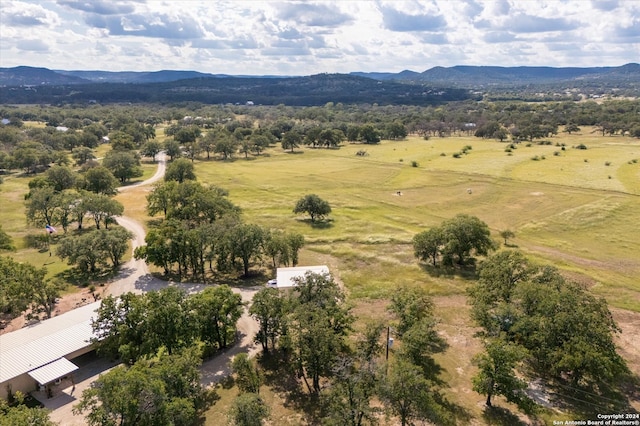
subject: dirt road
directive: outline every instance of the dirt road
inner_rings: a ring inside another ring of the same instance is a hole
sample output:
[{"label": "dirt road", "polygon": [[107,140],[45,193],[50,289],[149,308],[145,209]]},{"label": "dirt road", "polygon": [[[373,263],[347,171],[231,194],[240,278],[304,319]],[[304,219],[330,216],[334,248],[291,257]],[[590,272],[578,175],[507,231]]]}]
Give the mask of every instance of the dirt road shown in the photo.
[{"label": "dirt road", "polygon": [[[243,352],[253,355],[258,352],[258,347],[254,344],[253,339],[258,330],[258,323],[248,314],[248,305],[259,288],[233,288],[234,292],[240,294],[247,305],[237,325],[238,343],[203,364],[201,368],[202,384],[206,386],[211,386],[219,382],[230,373],[229,363],[236,354]],[[201,291],[206,285],[195,283],[176,283],[164,281],[152,276],[144,260],[137,260],[132,259],[123,265],[118,278],[109,284],[103,295],[118,296],[128,292],[133,292],[139,294],[150,291],[155,291],[168,286],[178,286],[190,293]],[[99,376],[104,371],[99,371],[72,387],[67,388],[59,395],[53,398],[44,400],[45,407],[51,409],[50,419],[63,425],[82,425],[86,424],[83,416],[74,415],[72,408],[80,395],[82,390],[88,388]],[[117,222],[133,234],[132,250],[144,244],[145,232],[141,224],[130,217],[122,216],[117,218]],[[149,185],[161,179],[164,175],[166,167],[165,156],[163,152],[159,156],[158,168],[155,174],[148,180],[126,187],[121,187],[119,191],[131,191],[141,187]]]}]

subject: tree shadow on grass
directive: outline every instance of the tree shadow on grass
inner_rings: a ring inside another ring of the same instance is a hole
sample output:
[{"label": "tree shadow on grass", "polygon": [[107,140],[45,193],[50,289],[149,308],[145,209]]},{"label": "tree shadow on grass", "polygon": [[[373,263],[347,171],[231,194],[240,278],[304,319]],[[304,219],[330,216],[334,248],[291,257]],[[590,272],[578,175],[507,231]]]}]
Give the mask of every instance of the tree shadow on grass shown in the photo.
[{"label": "tree shadow on grass", "polygon": [[461,265],[452,266],[440,265],[434,266],[430,263],[420,263],[421,269],[432,277],[443,278],[451,278],[458,277],[470,281],[476,280],[478,277],[477,269],[475,264]]},{"label": "tree shadow on grass", "polygon": [[572,412],[583,418],[595,418],[600,413],[606,412],[631,413],[638,413],[638,410],[634,409],[630,401],[640,401],[640,379],[635,375],[630,374],[625,377],[616,385],[612,385],[601,383],[597,385],[587,386],[574,385],[570,383],[557,381],[547,385],[553,405],[564,411]]},{"label": "tree shadow on grass", "polygon": [[432,414],[436,417],[432,419],[436,424],[443,425],[456,425],[469,424],[472,417],[468,410],[461,406],[449,400],[438,390],[433,390],[432,395],[433,400],[439,408]]},{"label": "tree shadow on grass", "polygon": [[92,284],[104,285],[119,274],[119,270],[106,268],[98,270],[93,273],[89,273],[83,272],[77,268],[73,268],[57,273],[55,276],[65,281],[66,282],[79,287],[86,287]]},{"label": "tree shadow on grass", "polygon": [[304,218],[306,219],[298,219],[298,221],[305,223],[311,226],[312,228],[321,230],[324,229],[329,229],[333,227],[333,220],[331,219],[326,219],[322,220],[318,219],[313,221],[309,218]]},{"label": "tree shadow on grass", "polygon": [[523,422],[520,418],[509,410],[501,407],[494,406],[490,407],[485,407],[482,417],[487,425],[506,426],[523,426],[528,424]]},{"label": "tree shadow on grass", "polygon": [[258,356],[258,362],[264,373],[264,383],[277,393],[283,397],[285,407],[290,408],[298,412],[304,413],[306,424],[321,424],[322,418],[322,405],[320,404],[318,396],[304,392],[298,377],[291,364],[291,361],[286,357],[282,351],[277,351],[271,350],[269,354],[262,354]]}]

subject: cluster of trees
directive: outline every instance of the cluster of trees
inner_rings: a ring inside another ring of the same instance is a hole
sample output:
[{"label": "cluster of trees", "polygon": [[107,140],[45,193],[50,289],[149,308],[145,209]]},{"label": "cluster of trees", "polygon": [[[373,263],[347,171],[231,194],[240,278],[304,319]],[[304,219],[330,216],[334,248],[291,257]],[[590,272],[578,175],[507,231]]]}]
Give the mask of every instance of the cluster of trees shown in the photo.
[{"label": "cluster of trees", "polygon": [[162,214],[165,218],[150,229],[145,239],[146,245],[136,248],[134,257],[163,268],[165,274],[177,273],[178,277],[191,276],[196,279],[206,280],[207,272],[225,272],[241,269],[245,277],[249,275],[251,266],[268,258],[274,269],[280,265],[298,264],[298,251],[304,246],[304,237],[300,234],[275,230],[269,230],[254,224],[244,223],[240,217],[240,209],[228,200],[226,190],[213,186],[204,186],[196,181],[190,163],[177,160],[168,167],[165,181],[155,187],[148,197],[148,211],[151,216]]},{"label": "cluster of trees", "polygon": [[476,217],[463,214],[459,214],[451,219],[444,221],[441,225],[422,232],[414,236],[413,240],[414,254],[420,261],[431,262],[434,267],[440,261],[445,265],[451,265],[455,263],[463,265],[469,262],[472,254],[481,255],[487,255],[497,244],[491,239],[488,225]]},{"label": "cluster of trees", "polygon": [[[101,166],[90,168],[83,177],[65,166],[53,166],[43,175],[31,180],[29,184],[30,190],[25,198],[27,221],[43,230],[42,236],[45,240],[47,249],[50,242],[50,235],[45,230],[45,226],[61,226],[65,237],[53,239],[58,243],[56,253],[60,258],[68,260],[69,264],[76,265],[82,273],[95,273],[100,266],[118,267],[127,249],[127,243],[132,237],[131,233],[120,227],[110,227],[115,221],[115,216],[121,215],[124,209],[121,203],[110,197],[115,194],[117,181],[107,169]],[[92,230],[83,230],[86,218],[92,218],[96,228]],[[77,229],[74,234],[66,234],[75,222]]]},{"label": "cluster of trees", "polygon": [[195,424],[211,402],[210,393],[200,384],[201,376],[198,368],[201,364],[201,357],[196,346],[169,353],[163,349],[159,349],[157,353],[140,359],[130,366],[121,365],[100,376],[87,390],[83,391],[80,401],[72,410],[77,414],[86,413],[85,420],[89,426],[118,425],[124,426],[145,425],[165,425],[186,426]]},{"label": "cluster of trees", "polygon": [[47,318],[51,317],[56,301],[65,285],[58,280],[45,279],[47,268],[38,268],[27,262],[18,262],[7,256],[0,256],[0,318],[10,320],[18,316],[28,309],[30,309],[32,317],[37,317],[44,312]]},{"label": "cluster of trees", "polygon": [[554,268],[532,264],[520,251],[502,251],[486,259],[481,266],[479,280],[469,291],[473,318],[482,329],[485,349],[476,359],[480,371],[473,379],[474,390],[487,396],[487,405],[491,407],[491,398],[498,394],[526,409],[532,404],[523,391],[527,386],[522,377],[542,377],[577,388],[588,388],[591,394],[606,393],[616,381],[629,372],[624,360],[616,351],[612,336],[619,331],[604,300],[594,297],[582,286],[567,280]]},{"label": "cluster of trees", "polygon": [[143,357],[155,355],[160,348],[165,348],[170,355],[181,349],[199,345],[203,346],[206,354],[225,348],[234,341],[236,334],[236,322],[240,317],[244,308],[240,295],[235,293],[226,285],[205,288],[202,292],[191,295],[176,287],[168,287],[161,290],[138,295],[129,292],[118,298],[105,297],[92,324],[95,333],[98,352],[114,359],[118,358],[128,363],[132,363]]},{"label": "cluster of trees", "polygon": [[202,292],[191,295],[176,287],[167,287],[158,291],[141,294],[127,293],[118,298],[109,296],[104,299],[92,324],[98,353],[113,359],[121,359],[124,364],[99,377],[83,394],[79,403],[73,408],[76,413],[85,413],[89,425],[119,424],[124,425],[154,425],[158,424],[193,425],[211,402],[211,394],[202,387],[199,369],[203,358],[232,344],[236,337],[236,325],[244,309],[241,296],[225,285],[205,288]]},{"label": "cluster of trees", "polygon": [[330,425],[359,425],[373,423],[382,411],[372,402],[376,397],[384,403],[384,408],[399,418],[403,426],[417,419],[427,419],[447,423],[437,384],[438,367],[431,355],[446,349],[446,343],[436,332],[437,321],[433,314],[433,305],[428,295],[420,289],[401,288],[394,294],[389,309],[396,321],[393,328],[393,335],[400,338],[399,349],[394,349],[392,362],[386,363],[383,357],[385,346],[380,342],[386,328],[380,323],[370,324],[363,333],[350,340],[354,318],[345,302],[344,294],[330,276],[308,273],[297,281],[297,286],[288,294],[269,287],[259,291],[254,297],[250,312],[261,326],[255,340],[262,346],[265,355],[277,350],[289,367],[289,373],[302,380],[309,392],[318,396],[323,408],[324,421]]}]

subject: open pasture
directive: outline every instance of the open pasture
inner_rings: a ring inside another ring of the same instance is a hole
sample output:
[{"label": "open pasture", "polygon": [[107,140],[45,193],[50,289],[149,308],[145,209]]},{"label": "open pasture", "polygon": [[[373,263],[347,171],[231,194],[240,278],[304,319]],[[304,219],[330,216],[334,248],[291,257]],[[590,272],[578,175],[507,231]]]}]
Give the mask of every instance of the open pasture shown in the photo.
[{"label": "open pasture", "polygon": [[[497,242],[500,230],[511,229],[517,236],[511,242],[538,260],[555,264],[576,279],[586,283],[616,306],[640,311],[640,285],[635,278],[640,274],[640,231],[637,226],[640,208],[640,161],[640,143],[635,139],[592,135],[585,131],[585,135],[561,135],[550,139],[551,145],[521,143],[510,154],[504,151],[508,144],[471,137],[434,138],[427,140],[415,137],[402,141],[384,141],[378,145],[347,144],[336,150],[300,148],[294,154],[275,148],[256,158],[237,157],[232,161],[196,162],[196,173],[200,181],[229,189],[231,200],[242,207],[246,220],[269,227],[294,230],[305,235],[307,243],[302,260],[306,263],[327,262],[355,298],[384,298],[399,284],[427,285],[435,294],[460,294],[466,286],[469,275],[419,265],[412,252],[411,239],[415,234],[459,213],[474,214],[489,225]],[[291,212],[297,199],[307,193],[315,193],[330,203],[333,210],[329,221],[315,224]],[[473,147],[458,158],[453,158],[466,146]],[[587,150],[571,148],[582,143],[588,146]],[[358,150],[366,150],[366,156],[355,156]]]}]

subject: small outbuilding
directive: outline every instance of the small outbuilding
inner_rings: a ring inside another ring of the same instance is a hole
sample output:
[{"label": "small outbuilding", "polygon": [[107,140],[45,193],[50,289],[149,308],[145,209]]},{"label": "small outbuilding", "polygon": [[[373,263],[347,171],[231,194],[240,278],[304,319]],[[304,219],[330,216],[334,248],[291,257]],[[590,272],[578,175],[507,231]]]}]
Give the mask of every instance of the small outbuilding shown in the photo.
[{"label": "small outbuilding", "polygon": [[290,288],[296,286],[295,278],[303,278],[309,272],[319,274],[329,274],[329,268],[325,265],[320,265],[316,266],[301,266],[282,268],[278,268],[277,271],[276,283],[272,287],[280,289],[283,288]]}]

